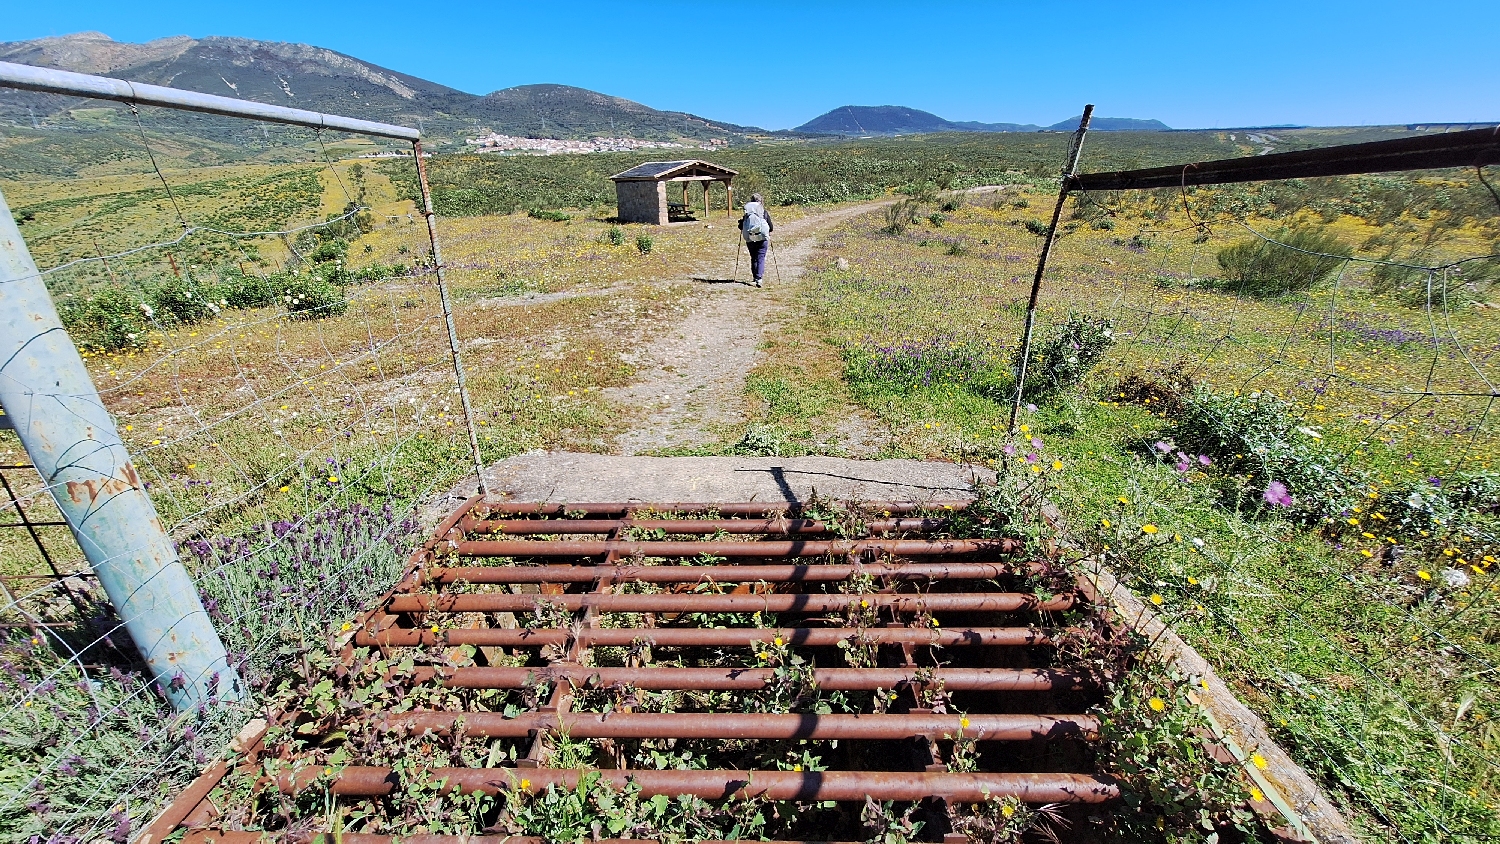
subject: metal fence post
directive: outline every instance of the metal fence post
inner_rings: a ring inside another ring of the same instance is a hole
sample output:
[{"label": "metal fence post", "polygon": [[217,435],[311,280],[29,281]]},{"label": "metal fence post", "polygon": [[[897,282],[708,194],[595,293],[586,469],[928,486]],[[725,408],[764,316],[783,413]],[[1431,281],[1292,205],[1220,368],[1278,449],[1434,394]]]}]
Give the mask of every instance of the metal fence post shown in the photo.
[{"label": "metal fence post", "polygon": [[1089,126],[1094,105],[1088,103],[1084,110],[1074,137],[1062,176],[1062,187],[1044,241],[1030,293],[1020,349],[1020,359],[1016,375],[1016,390],[1008,424],[1008,432],[1014,434],[1023,396],[1025,381],[1029,364],[1035,321],[1035,314],[1042,282],[1049,256],[1055,241],[1061,213],[1066,199],[1073,188],[1072,183],[1085,136]]},{"label": "metal fence post", "polygon": [[4,199],[0,194],[0,405],[4,410],[152,674],[178,710],[212,699],[239,699],[244,691],[196,590],[132,464],[126,448],[59,315]]},{"label": "metal fence post", "polygon": [[453,367],[455,371],[461,406],[476,472],[478,494],[483,495],[489,494],[483,474],[484,465],[477,436],[465,374],[462,364],[459,344],[436,231],[435,216],[420,140],[414,140],[413,149],[422,203],[422,212],[426,221],[440,297],[441,308],[445,319]]}]

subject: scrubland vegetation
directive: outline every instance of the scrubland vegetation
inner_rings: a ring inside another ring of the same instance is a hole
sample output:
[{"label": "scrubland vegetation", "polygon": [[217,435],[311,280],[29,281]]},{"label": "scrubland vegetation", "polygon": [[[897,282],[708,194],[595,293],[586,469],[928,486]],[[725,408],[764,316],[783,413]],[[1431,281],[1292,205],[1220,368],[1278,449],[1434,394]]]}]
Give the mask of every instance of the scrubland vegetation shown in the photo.
[{"label": "scrubland vegetation", "polygon": [[[1500,836],[1497,567],[1500,502],[1495,421],[1484,396],[1410,396],[1410,391],[1484,394],[1500,376],[1500,326],[1489,308],[1500,269],[1492,259],[1422,270],[1500,251],[1495,200],[1470,174],[1442,173],[1084,197],[1071,202],[1046,286],[1017,439],[1005,431],[1024,301],[1066,137],[1016,134],[716,151],[713,160],[743,171],[735,193],[766,192],[781,224],[822,203],[894,195],[900,201],[825,236],[814,273],[781,290],[782,324],[744,384],[753,417],[695,453],[838,454],[996,462],[1045,479],[1078,547],[1103,558],[1217,666],[1371,839],[1480,842]],[[242,239],[207,231],[178,246],[57,273],[48,281],[167,523],[176,526],[211,613],[262,689],[307,669],[296,662],[390,580],[412,538],[412,508],[468,468],[422,227],[410,221],[410,161],[343,168],[347,188],[316,168],[241,168],[173,189],[184,218],[228,232],[260,231],[334,219],[336,224],[279,239]],[[734,247],[720,217],[650,233],[614,223],[609,176],[642,157],[435,158],[431,172],[486,461],[537,448],[604,450],[629,419],[600,391],[632,381],[642,338],[682,314],[695,264]],[[4,793],[27,795],[0,813],[7,840],[25,840],[82,817],[98,837],[125,840],[158,799],[218,750],[227,725],[206,714],[159,731],[163,706],[137,678],[72,674],[62,649],[19,629],[6,642]],[[177,209],[142,176],[105,183],[4,186],[13,211],[42,266],[177,237]],[[1090,138],[1087,170],[1230,156],[1240,148],[1219,135]],[[1121,731],[1181,736],[1177,684],[1169,694],[1122,690]],[[624,794],[632,824],[725,832],[741,821],[694,806],[649,805]],[[521,807],[563,831],[593,797],[580,792]],[[0,537],[7,573],[36,573],[41,565],[18,537]],[[1190,840],[1191,817],[1162,819],[1161,840]],[[112,712],[100,729],[78,730],[77,712]],[[46,795],[27,789],[42,770],[66,786]],[[1006,189],[967,197],[951,190],[989,182]],[[71,609],[53,603],[44,618],[68,619]],[[295,624],[276,615],[301,599]],[[373,209],[344,217],[349,200]]]}]

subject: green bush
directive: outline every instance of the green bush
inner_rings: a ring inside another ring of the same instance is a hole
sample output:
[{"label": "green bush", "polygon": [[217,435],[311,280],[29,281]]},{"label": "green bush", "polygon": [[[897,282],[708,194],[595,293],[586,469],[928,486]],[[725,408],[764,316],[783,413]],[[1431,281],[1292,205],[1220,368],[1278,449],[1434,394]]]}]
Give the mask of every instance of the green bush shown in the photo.
[{"label": "green bush", "polygon": [[232,272],[221,277],[219,291],[223,301],[229,307],[244,309],[260,308],[274,304],[278,298],[278,290],[276,284],[270,279],[261,276]]},{"label": "green bush", "polygon": [[377,263],[360,268],[348,274],[347,283],[354,283],[369,282],[399,277],[405,274],[407,270],[405,266],[398,264],[385,265]]},{"label": "green bush", "polygon": [[185,277],[172,277],[155,285],[148,289],[148,298],[157,320],[165,324],[191,325],[217,316],[225,305],[225,300],[216,287],[202,282],[190,275]]},{"label": "green bush", "polygon": [[1039,220],[1029,219],[1025,221],[1024,226],[1029,233],[1038,236],[1045,236],[1049,229],[1049,225]]},{"label": "green bush", "polygon": [[1268,240],[1257,237],[1226,247],[1218,253],[1218,260],[1228,291],[1253,296],[1273,296],[1310,289],[1325,280],[1342,266],[1353,250],[1333,234],[1310,228],[1279,228],[1271,233]]},{"label": "green bush", "polygon": [[1271,394],[1255,393],[1248,396],[1224,395],[1200,388],[1184,403],[1182,411],[1166,433],[1177,449],[1208,456],[1221,471],[1220,488],[1236,509],[1280,511],[1292,519],[1311,524],[1341,516],[1357,503],[1366,479],[1323,442],[1320,431],[1302,424],[1289,406]]},{"label": "green bush", "polygon": [[929,221],[934,228],[941,228],[946,221],[946,216],[938,211],[928,216]]},{"label": "green bush", "polygon": [[[1074,313],[1061,325],[1056,327],[1046,341],[1034,346],[1028,363],[1025,392],[1026,396],[1038,396],[1054,393],[1077,385],[1114,342],[1112,324],[1108,319],[1096,319]],[[1020,349],[1012,357],[1012,368],[1018,372],[1020,366]]]},{"label": "green bush", "polygon": [[59,317],[75,344],[81,349],[96,351],[113,351],[144,346],[145,332],[154,313],[151,307],[127,291],[113,287],[103,287],[89,297],[67,297],[58,304]]},{"label": "green bush", "polygon": [[532,209],[528,212],[528,216],[535,219],[557,222],[568,222],[572,219],[571,215],[565,212],[554,210]]},{"label": "green bush", "polygon": [[652,237],[648,235],[643,234],[636,237],[635,244],[639,252],[644,255],[651,254],[654,248],[654,241]]},{"label": "green bush", "polygon": [[313,319],[341,315],[347,311],[348,301],[342,288],[320,277],[298,273],[282,279],[282,302],[292,317],[302,319]]},{"label": "green bush", "polygon": [[624,242],[624,234],[622,230],[619,226],[611,226],[606,233],[606,239],[609,244],[613,246],[621,246]]}]

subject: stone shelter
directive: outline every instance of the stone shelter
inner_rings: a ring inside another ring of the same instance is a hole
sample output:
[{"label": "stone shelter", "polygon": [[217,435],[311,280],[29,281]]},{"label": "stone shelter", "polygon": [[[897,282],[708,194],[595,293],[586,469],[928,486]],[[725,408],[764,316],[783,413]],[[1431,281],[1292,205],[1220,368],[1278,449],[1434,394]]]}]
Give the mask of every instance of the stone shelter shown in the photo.
[{"label": "stone shelter", "polygon": [[[709,184],[721,180],[725,185],[728,198],[727,211],[733,216],[732,179],[738,172],[698,159],[661,162],[647,162],[611,177],[616,186],[618,206],[617,215],[620,222],[631,223],[667,224],[674,214],[685,215],[689,206],[689,185],[694,182],[702,183],[705,213],[709,210]],[[681,201],[671,201],[667,186],[669,182],[681,182]]]}]

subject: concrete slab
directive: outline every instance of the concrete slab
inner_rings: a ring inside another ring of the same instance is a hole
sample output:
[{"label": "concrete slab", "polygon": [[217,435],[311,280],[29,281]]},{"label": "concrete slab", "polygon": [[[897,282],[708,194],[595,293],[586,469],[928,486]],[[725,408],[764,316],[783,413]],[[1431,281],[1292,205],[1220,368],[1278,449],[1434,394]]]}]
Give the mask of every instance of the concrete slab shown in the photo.
[{"label": "concrete slab", "polygon": [[[531,452],[494,463],[484,473],[493,497],[516,501],[579,502],[629,501],[766,502],[768,508],[808,499],[813,494],[837,499],[930,501],[969,498],[972,478],[994,479],[990,470],[961,464],[907,460],[868,461],[828,457],[669,457],[623,456],[564,452]],[[471,477],[423,508],[421,521],[432,524],[476,492],[476,484]]]}]

